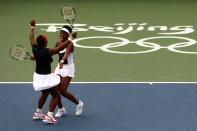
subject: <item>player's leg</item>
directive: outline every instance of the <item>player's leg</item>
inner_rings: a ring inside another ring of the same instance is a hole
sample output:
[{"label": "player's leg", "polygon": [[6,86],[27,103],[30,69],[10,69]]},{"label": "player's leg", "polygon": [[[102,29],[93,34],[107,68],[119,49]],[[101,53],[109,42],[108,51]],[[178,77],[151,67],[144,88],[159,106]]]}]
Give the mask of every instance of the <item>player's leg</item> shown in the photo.
[{"label": "player's leg", "polygon": [[59,96],[59,91],[58,87],[54,87],[49,89],[48,89],[51,95],[51,99],[49,105],[49,110],[43,121],[44,122],[48,124],[56,124],[57,122],[57,120],[53,117],[53,113],[57,105],[58,100]]},{"label": "player's leg", "polygon": [[62,77],[62,79],[60,85],[60,91],[61,95],[62,95],[71,101],[76,104],[76,116],[77,116],[81,115],[83,107],[83,103],[82,101],[77,99],[73,94],[68,91],[68,88],[72,79],[71,77]]},{"label": "player's leg", "polygon": [[70,77],[62,77],[62,79],[60,85],[60,91],[61,95],[65,97],[77,105],[78,103],[79,105],[79,102],[75,96],[71,93],[68,91],[68,88],[70,84],[72,78]]},{"label": "player's leg", "polygon": [[42,109],[45,102],[49,94],[49,91],[47,90],[42,90],[41,93],[40,97],[38,101],[38,105],[36,111],[33,115],[33,119],[38,120],[43,119],[44,118],[44,114],[42,113]]},{"label": "player's leg", "polygon": [[56,114],[55,113],[55,117],[61,117],[66,114],[66,110],[61,101],[61,96],[59,96],[58,99],[58,110]]},{"label": "player's leg", "polygon": [[[78,103],[78,101],[71,93],[67,93],[67,89],[69,85],[70,80],[71,82],[71,78],[69,79],[65,79],[65,77],[62,77],[61,80],[61,84],[60,82],[59,88],[60,94],[67,98],[68,99],[75,103]],[[66,110],[61,101],[61,95],[58,100],[58,108],[59,108],[56,114],[55,113],[55,117],[61,117],[66,114]]]}]

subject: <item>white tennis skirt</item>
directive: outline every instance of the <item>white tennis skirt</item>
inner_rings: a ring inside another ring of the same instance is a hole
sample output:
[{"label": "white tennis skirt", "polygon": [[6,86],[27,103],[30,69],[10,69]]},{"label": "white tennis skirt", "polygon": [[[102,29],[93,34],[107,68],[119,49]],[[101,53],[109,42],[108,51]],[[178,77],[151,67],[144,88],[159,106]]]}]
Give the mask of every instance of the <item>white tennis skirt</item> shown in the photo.
[{"label": "white tennis skirt", "polygon": [[38,74],[35,72],[34,71],[33,80],[33,86],[36,92],[37,91],[48,89],[56,86],[60,83],[60,76],[57,75],[53,73],[46,75],[42,75]]},{"label": "white tennis skirt", "polygon": [[59,69],[59,62],[55,70],[54,74],[60,75],[62,77],[68,77],[66,76],[74,78],[75,68],[74,63],[69,64],[65,64],[64,63],[63,68]]}]

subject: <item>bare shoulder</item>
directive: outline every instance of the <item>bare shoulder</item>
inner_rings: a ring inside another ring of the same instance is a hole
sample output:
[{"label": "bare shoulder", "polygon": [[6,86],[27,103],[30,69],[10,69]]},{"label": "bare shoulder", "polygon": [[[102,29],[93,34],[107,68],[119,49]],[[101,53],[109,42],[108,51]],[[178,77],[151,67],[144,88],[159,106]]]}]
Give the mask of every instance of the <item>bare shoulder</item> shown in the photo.
[{"label": "bare shoulder", "polygon": [[74,52],[74,46],[73,42],[70,42],[68,46],[69,47],[71,52]]}]

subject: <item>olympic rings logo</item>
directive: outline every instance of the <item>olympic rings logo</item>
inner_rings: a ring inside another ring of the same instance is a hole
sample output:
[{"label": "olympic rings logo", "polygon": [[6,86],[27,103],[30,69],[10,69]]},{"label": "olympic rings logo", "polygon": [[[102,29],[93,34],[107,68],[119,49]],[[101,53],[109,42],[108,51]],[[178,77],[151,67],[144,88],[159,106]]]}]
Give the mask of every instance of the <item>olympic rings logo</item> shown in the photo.
[{"label": "olympic rings logo", "polygon": [[[93,49],[99,49],[103,51],[108,53],[125,54],[138,54],[149,53],[157,51],[161,49],[166,49],[172,52],[178,53],[191,54],[197,54],[197,52],[189,51],[184,50],[183,48],[191,46],[194,46],[197,42],[196,40],[190,38],[174,36],[167,36],[149,37],[140,39],[136,41],[131,41],[125,38],[120,37],[106,36],[94,36],[90,37],[86,37],[80,38],[73,40],[74,45],[75,47]],[[88,45],[83,45],[79,43],[82,41],[89,40],[93,40],[91,39],[108,39],[117,40],[117,42],[107,43],[109,44],[104,44],[100,46]],[[152,40],[156,40],[158,39],[175,39],[184,40],[184,42],[180,42],[166,46],[163,46],[159,44],[153,42],[149,42]],[[115,48],[122,47],[130,44],[135,44],[138,46],[145,48],[145,50],[133,51],[118,51],[113,48]]]}]

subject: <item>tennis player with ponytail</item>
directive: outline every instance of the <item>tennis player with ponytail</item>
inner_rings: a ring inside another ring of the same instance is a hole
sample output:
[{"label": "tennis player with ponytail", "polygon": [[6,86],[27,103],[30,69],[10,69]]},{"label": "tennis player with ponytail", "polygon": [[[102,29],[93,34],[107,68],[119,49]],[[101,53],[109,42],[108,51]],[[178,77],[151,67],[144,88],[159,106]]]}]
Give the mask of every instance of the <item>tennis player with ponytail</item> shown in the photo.
[{"label": "tennis player with ponytail", "polygon": [[[58,86],[60,82],[60,78],[59,76],[52,73],[51,72],[51,64],[53,60],[52,55],[56,54],[61,50],[65,48],[72,41],[68,40],[64,42],[60,45],[55,47],[56,48],[47,48],[47,37],[44,35],[39,35],[35,40],[34,36],[34,32],[36,23],[33,19],[30,23],[31,27],[30,28],[29,37],[32,48],[32,52],[33,52],[36,64],[36,68],[34,73],[33,76],[33,86],[36,92],[37,91],[41,91],[41,93],[40,97],[38,101],[38,105],[36,111],[33,116],[33,119],[41,120],[45,123],[52,124],[56,124],[57,120],[53,117],[53,113],[57,105],[58,100],[60,96],[59,95],[59,91]],[[49,94],[52,96],[50,101],[49,103],[49,107],[47,115],[42,114],[42,109],[45,102]]]}]

